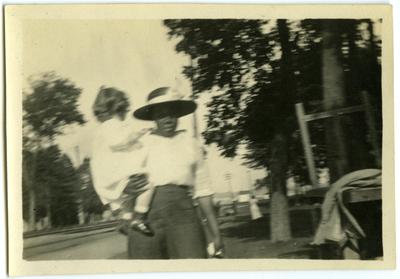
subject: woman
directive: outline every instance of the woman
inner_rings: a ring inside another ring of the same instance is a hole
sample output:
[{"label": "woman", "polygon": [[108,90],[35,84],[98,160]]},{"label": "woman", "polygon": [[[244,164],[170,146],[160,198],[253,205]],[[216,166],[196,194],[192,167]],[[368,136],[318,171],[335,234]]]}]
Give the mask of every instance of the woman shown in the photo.
[{"label": "woman", "polygon": [[193,204],[193,199],[196,199],[207,220],[214,238],[215,245],[218,250],[222,251],[222,242],[212,203],[212,192],[210,188],[210,182],[203,156],[203,150],[199,142],[185,131],[177,130],[178,118],[196,111],[196,104],[192,101],[182,100],[176,92],[167,87],[162,87],[151,92],[148,97],[148,104],[138,109],[134,113],[135,117],[142,120],[155,121],[156,129],[142,140],[146,153],[146,167],[149,181],[155,188],[148,216],[148,220],[154,232],[154,236],[146,236],[135,231],[131,231],[129,235],[129,258],[136,259],[166,259],[203,258],[207,257],[205,238],[203,229]]}]

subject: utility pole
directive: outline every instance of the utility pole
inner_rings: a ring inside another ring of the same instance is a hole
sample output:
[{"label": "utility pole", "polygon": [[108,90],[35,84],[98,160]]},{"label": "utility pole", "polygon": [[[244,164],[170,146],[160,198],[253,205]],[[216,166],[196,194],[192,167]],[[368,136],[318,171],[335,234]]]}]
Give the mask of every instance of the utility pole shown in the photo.
[{"label": "utility pole", "polygon": [[[193,120],[192,118],[193,124],[193,136],[197,139],[199,135],[198,133],[197,116],[196,111],[194,111],[193,116]],[[195,102],[195,97],[193,87],[193,76],[190,77],[191,93],[191,97],[194,102]],[[193,70],[193,60],[190,56],[190,66]]]},{"label": "utility pole", "polygon": [[225,176],[228,186],[228,188],[232,198],[233,200],[234,195],[231,183],[231,175],[230,173],[226,173]]},{"label": "utility pole", "polygon": [[236,207],[236,198],[232,187],[231,180],[231,175],[230,173],[226,173],[225,176],[225,178],[227,182],[229,191],[231,195],[232,205],[233,203],[233,209],[235,213],[235,216],[237,212]]},{"label": "utility pole", "polygon": [[247,175],[248,177],[250,194],[255,196],[256,195],[256,191],[255,186],[252,179],[251,172],[248,168],[247,173]]}]

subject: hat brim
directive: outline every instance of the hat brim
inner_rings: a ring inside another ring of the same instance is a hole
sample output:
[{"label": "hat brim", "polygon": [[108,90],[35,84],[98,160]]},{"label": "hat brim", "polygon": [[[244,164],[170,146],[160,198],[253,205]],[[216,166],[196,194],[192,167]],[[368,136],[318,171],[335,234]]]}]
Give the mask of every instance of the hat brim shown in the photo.
[{"label": "hat brim", "polygon": [[189,100],[176,100],[172,101],[169,101],[151,104],[149,104],[135,110],[133,114],[137,119],[151,121],[155,120],[153,116],[153,111],[158,108],[165,108],[169,109],[173,112],[175,116],[180,117],[193,113],[196,109],[198,105],[194,102]]}]

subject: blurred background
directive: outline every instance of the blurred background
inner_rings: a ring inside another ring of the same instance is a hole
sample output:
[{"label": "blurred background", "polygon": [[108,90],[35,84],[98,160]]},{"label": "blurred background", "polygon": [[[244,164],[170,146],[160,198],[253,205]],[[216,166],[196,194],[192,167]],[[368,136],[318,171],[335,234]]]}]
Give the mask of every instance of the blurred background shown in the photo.
[{"label": "blurred background", "polygon": [[[229,237],[242,236],[249,231],[257,232],[252,237],[257,240],[267,239],[273,243],[311,235],[315,226],[308,209],[322,199],[307,193],[316,189],[329,187],[331,182],[351,171],[366,168],[380,168],[382,127],[381,86],[381,19],[306,19],[250,20],[228,19],[203,20],[184,19],[180,20],[35,20],[23,22],[23,64],[25,83],[23,107],[23,208],[24,230],[26,239],[74,228],[81,232],[89,230],[104,230],[114,221],[108,208],[102,205],[93,189],[89,167],[91,138],[97,125],[91,109],[98,90],[102,85],[115,87],[129,94],[132,111],[144,104],[148,93],[157,87],[173,86],[188,98],[194,98],[199,105],[196,115],[183,118],[180,123],[181,127],[189,130],[204,142],[215,195],[214,200],[222,223],[251,220],[251,203],[255,201],[263,216],[262,220],[243,227],[236,223],[225,231]],[[128,122],[139,130],[153,124],[129,118]],[[247,256],[266,257],[263,252],[249,249]],[[325,111],[336,112],[328,116]]]}]

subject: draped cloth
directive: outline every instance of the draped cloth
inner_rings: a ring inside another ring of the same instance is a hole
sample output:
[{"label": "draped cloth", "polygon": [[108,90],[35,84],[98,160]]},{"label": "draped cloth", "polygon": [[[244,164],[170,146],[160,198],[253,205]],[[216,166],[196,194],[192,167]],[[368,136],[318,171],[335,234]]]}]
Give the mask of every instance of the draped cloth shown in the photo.
[{"label": "draped cloth", "polygon": [[321,209],[321,220],[313,240],[312,244],[319,245],[326,243],[328,241],[332,241],[338,243],[340,247],[350,244],[350,246],[356,249],[358,248],[358,239],[367,237],[364,231],[352,214],[351,214],[343,200],[343,193],[346,191],[371,187],[381,186],[381,170],[377,169],[363,169],[346,174],[330,186],[330,188],[326,194]]}]

